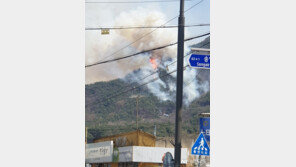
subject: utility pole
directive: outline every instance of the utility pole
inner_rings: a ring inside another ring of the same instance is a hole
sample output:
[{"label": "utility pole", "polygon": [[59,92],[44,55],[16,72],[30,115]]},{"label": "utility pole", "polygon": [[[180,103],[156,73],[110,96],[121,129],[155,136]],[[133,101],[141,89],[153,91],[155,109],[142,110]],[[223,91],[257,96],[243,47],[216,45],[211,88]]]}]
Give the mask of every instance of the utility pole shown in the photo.
[{"label": "utility pole", "polygon": [[174,167],[180,167],[181,161],[181,139],[180,135],[181,131],[181,120],[182,122],[181,115],[182,111],[183,93],[183,65],[184,57],[183,59],[184,53],[184,26],[185,22],[184,13],[184,0],[180,0],[180,13],[178,23],[178,42],[177,63],[177,77],[176,104],[176,110],[175,131],[175,150],[174,163]]}]

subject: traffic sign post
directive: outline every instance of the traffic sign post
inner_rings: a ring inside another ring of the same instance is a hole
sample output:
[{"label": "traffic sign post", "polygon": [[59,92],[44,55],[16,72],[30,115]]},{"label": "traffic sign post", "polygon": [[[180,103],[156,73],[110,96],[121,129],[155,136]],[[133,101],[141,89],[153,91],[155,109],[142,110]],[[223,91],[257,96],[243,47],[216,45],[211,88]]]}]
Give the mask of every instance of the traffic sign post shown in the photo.
[{"label": "traffic sign post", "polygon": [[210,55],[194,54],[192,54],[189,59],[189,63],[190,67],[195,68],[211,69],[210,68]]},{"label": "traffic sign post", "polygon": [[[210,149],[208,145],[207,141],[210,141],[210,118],[208,117],[201,117],[200,120],[200,134],[193,146],[191,150],[191,154],[194,155],[198,155],[198,167],[200,167],[201,159],[202,155],[206,156],[210,156]],[[188,60],[190,67],[194,68],[209,69],[210,69],[210,49],[202,48],[191,48],[192,55],[190,56]],[[202,113],[198,116],[204,115],[205,116],[210,114],[208,113]]]}]

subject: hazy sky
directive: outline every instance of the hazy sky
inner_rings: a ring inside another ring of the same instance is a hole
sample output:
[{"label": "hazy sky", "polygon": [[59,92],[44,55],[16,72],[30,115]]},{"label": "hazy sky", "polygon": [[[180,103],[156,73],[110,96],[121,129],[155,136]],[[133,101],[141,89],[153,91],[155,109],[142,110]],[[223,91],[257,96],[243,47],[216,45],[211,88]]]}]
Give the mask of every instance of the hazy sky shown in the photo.
[{"label": "hazy sky", "polygon": [[[125,22],[125,20],[117,20],[125,17],[118,17],[124,13],[128,13],[132,11],[137,11],[133,14],[137,15],[137,14],[141,15],[143,11],[156,11],[162,13],[164,16],[163,21],[167,21],[179,15],[179,2],[169,2],[163,3],[157,2],[159,3],[121,3],[117,4],[113,3],[109,4],[95,3],[85,3],[85,23],[86,27],[106,27],[115,25],[115,20],[121,24],[120,26],[129,26],[129,22]],[[99,31],[86,31],[86,38],[85,43],[86,51],[85,60],[86,64],[94,63],[103,57],[99,53],[104,52],[104,56],[110,54],[123,46],[127,45],[129,42],[122,42],[122,46],[115,45],[114,42],[121,39],[111,30],[109,35],[101,35]],[[91,83],[99,81],[105,81],[124,76],[128,71],[122,73],[114,68],[115,64],[113,63],[109,63],[111,64],[99,67],[89,68],[86,69],[86,83]],[[185,24],[188,25],[193,24],[210,23],[210,0],[205,0],[187,12],[185,14]],[[194,27],[185,29],[185,37],[189,37],[201,34],[209,31],[210,27]],[[189,8],[201,0],[192,0],[190,1],[185,1],[185,10]],[[166,25],[177,25],[178,19],[177,17],[176,19]],[[202,39],[191,40],[188,44],[192,43],[196,43]],[[135,0],[111,0],[114,1],[137,1]],[[131,54],[128,50],[125,54]],[[114,75],[114,71],[120,74]],[[177,33],[174,33],[176,38],[177,40]],[[104,48],[109,51],[105,53]],[[94,1],[104,1],[102,0],[91,0]],[[164,38],[160,36],[159,38]]]}]

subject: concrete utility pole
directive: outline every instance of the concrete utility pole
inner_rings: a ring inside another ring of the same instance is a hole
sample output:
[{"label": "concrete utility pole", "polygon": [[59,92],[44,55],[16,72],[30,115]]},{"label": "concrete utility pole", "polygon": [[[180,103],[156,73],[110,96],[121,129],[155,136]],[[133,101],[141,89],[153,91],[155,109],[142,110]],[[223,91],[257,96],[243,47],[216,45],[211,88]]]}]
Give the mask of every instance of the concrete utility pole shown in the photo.
[{"label": "concrete utility pole", "polygon": [[175,150],[174,163],[174,167],[180,167],[181,162],[181,138],[179,133],[181,133],[181,115],[182,111],[183,93],[183,75],[184,47],[184,26],[185,22],[184,13],[184,0],[180,0],[180,13],[178,23],[178,42],[177,63],[177,77],[176,104],[176,110],[175,131]]}]

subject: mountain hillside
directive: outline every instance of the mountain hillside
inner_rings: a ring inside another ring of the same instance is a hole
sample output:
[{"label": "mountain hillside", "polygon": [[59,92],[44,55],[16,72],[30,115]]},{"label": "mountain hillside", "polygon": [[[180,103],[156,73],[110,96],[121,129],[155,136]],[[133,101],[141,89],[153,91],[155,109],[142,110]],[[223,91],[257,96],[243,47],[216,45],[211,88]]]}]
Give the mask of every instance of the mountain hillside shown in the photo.
[{"label": "mountain hillside", "polygon": [[[145,131],[153,134],[154,128],[156,126],[158,136],[174,136],[174,125],[175,101],[165,101],[161,100],[153,94],[149,92],[148,88],[144,86],[137,88],[139,85],[138,83],[128,82],[130,77],[138,72],[134,70],[134,74],[127,75],[125,78],[113,80],[108,82],[99,82],[85,86],[85,109],[86,127],[88,127],[88,140],[90,141],[94,138],[134,130],[136,129],[137,111],[138,108],[138,116],[139,128]],[[201,92],[201,96],[193,101],[190,105],[184,106],[183,115],[183,133],[190,134],[197,133],[198,125],[198,118],[197,120],[198,113],[205,112],[210,112],[210,92]],[[199,83],[209,79],[209,70],[202,70],[196,78]],[[209,37],[193,47],[209,47]],[[160,79],[167,84],[169,79],[170,80],[175,78],[165,77]],[[157,72],[163,75],[167,73],[167,71],[163,69],[159,69]],[[175,97],[174,92],[170,96]],[[137,100],[138,102],[138,107],[137,106]]]}]

